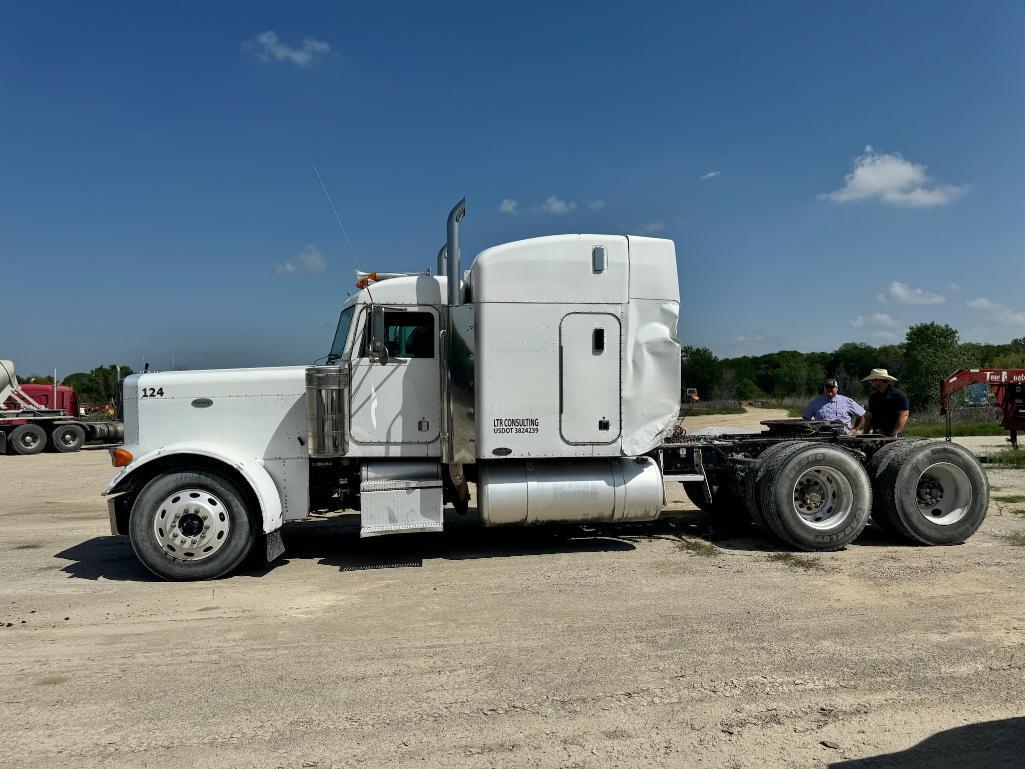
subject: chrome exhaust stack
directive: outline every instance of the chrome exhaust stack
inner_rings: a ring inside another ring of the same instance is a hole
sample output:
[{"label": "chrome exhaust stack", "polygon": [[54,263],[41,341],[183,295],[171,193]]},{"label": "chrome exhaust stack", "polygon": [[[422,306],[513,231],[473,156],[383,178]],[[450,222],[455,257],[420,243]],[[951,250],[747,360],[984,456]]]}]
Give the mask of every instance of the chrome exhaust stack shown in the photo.
[{"label": "chrome exhaust stack", "polygon": [[462,304],[462,297],[461,282],[462,276],[460,246],[460,223],[466,212],[466,201],[464,197],[450,212],[447,222],[447,262],[446,266],[448,303],[449,307],[456,307]]},{"label": "chrome exhaust stack", "polygon": [[447,276],[447,261],[448,263],[447,254],[447,244],[442,246],[439,250],[437,258],[437,269],[435,274],[438,276]]}]

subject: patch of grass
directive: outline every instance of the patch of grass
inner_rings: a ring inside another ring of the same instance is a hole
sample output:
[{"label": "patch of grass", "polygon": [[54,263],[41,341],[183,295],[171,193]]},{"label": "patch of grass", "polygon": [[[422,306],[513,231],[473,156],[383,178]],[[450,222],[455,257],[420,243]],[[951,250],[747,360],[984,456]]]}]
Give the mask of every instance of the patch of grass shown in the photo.
[{"label": "patch of grass", "polygon": [[1009,503],[1013,504],[1025,502],[1025,494],[1012,494],[1010,495],[997,495],[991,496],[991,499],[995,501]]},{"label": "patch of grass", "polygon": [[1025,469],[1025,450],[1019,449],[1008,448],[987,455],[986,460],[986,464],[990,466],[994,466],[1001,469]]},{"label": "patch of grass", "polygon": [[679,550],[703,557],[714,557],[720,555],[720,549],[713,544],[704,540],[682,537],[677,546]]},{"label": "patch of grass", "polygon": [[[996,436],[1003,435],[1006,431],[1000,424],[990,421],[954,421],[951,426],[951,435],[957,437],[980,436]],[[934,438],[944,437],[946,433],[945,423],[917,422],[913,415],[904,429],[904,434],[911,437]]]},{"label": "patch of grass", "polygon": [[791,567],[808,571],[817,570],[824,570],[823,565],[815,558],[790,552],[778,552],[774,553],[770,553],[767,557],[770,561],[774,561]]},{"label": "patch of grass", "polygon": [[1015,532],[1004,537],[1011,545],[1025,547],[1025,532]]}]

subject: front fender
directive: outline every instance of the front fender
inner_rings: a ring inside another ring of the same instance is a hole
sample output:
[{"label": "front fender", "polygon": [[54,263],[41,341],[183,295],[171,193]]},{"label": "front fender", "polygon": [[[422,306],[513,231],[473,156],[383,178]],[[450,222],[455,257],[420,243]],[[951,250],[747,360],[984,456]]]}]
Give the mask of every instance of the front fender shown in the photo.
[{"label": "front fender", "polygon": [[125,491],[140,469],[159,459],[166,459],[180,454],[183,468],[188,465],[188,456],[198,456],[217,461],[237,471],[248,484],[260,505],[263,533],[269,533],[281,527],[283,519],[281,499],[276,485],[259,458],[242,458],[230,455],[219,446],[197,443],[178,443],[162,447],[136,458],[118,473],[102,491],[101,497]]}]

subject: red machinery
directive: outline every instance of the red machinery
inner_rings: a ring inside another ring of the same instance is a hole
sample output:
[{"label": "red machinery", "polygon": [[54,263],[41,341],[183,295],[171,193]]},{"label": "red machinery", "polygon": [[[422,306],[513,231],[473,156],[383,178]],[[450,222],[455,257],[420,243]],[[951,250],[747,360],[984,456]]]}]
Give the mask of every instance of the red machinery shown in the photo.
[{"label": "red machinery", "polygon": [[950,395],[970,385],[978,383],[986,384],[995,395],[997,407],[1002,411],[1002,426],[1010,432],[1010,442],[1014,448],[1018,448],[1017,435],[1018,430],[1025,430],[1025,369],[969,369],[956,372],[940,382],[940,413],[947,416],[947,439],[950,440],[950,417],[947,407],[947,402]]}]

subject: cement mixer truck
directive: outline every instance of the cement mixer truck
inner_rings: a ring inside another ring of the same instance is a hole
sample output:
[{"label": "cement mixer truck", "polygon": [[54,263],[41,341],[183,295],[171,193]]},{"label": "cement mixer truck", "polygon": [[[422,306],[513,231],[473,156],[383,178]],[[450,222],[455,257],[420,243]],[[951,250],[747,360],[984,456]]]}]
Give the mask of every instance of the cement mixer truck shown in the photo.
[{"label": "cement mixer truck", "polygon": [[0,360],[0,454],[33,455],[48,449],[61,453],[77,451],[89,442],[112,443],[121,441],[124,435],[123,424],[111,421],[98,422],[81,420],[77,394],[70,386],[55,384],[19,384],[12,360]]},{"label": "cement mixer truck", "polygon": [[283,525],[321,511],[357,515],[362,538],[444,531],[446,509],[467,514],[475,490],[475,510],[483,526],[650,521],[662,514],[666,483],[680,483],[699,506],[719,516],[741,518],[792,546],[812,550],[840,549],[859,535],[871,516],[913,541],[935,544],[962,541],[982,523],[989,494],[985,476],[975,459],[951,444],[899,441],[881,436],[851,437],[833,424],[779,421],[758,435],[673,436],[680,410],[679,294],[675,245],[669,240],[635,236],[580,234],[536,238],[487,248],[463,272],[459,236],[466,205],[461,201],[448,216],[446,242],[433,273],[358,273],[357,293],[344,302],[324,365],[271,368],[149,373],[127,377],[124,384],[125,444],[111,452],[117,474],[105,489],[112,531],[129,537],[135,554],[155,575],[174,580],[215,578],[231,572],[255,549],[269,561],[284,552]]}]

